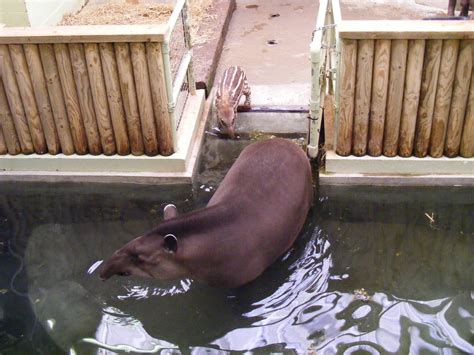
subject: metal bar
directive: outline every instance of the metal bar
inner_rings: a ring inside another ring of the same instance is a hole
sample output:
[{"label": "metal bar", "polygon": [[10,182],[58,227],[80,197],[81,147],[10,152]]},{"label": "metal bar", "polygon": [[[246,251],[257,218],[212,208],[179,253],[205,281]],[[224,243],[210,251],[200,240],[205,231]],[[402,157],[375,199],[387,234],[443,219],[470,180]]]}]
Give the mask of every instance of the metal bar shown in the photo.
[{"label": "metal bar", "polygon": [[189,65],[191,61],[192,56],[192,52],[188,51],[184,56],[181,62],[177,72],[173,86],[172,92],[172,96],[173,102],[177,102],[179,94],[180,94],[181,88],[187,75]]},{"label": "metal bar", "polygon": [[[191,38],[188,19],[188,1],[186,0],[185,1],[182,12],[183,26],[185,41],[186,45],[189,50],[192,51],[192,47]],[[192,52],[191,54],[191,59],[188,65],[187,70],[188,83],[189,91],[191,95],[196,95],[196,88],[194,74],[194,69],[192,57]]]},{"label": "metal bar", "polygon": [[177,122],[175,116],[175,107],[176,103],[173,99],[173,89],[170,58],[169,41],[167,38],[162,44],[163,63],[165,79],[166,83],[166,89],[168,101],[168,111],[170,115],[171,125],[172,128],[173,146],[175,153],[177,150],[177,133],[176,135],[177,127]]},{"label": "metal bar", "polygon": [[170,42],[172,34],[176,26],[179,17],[182,11],[185,4],[185,0],[177,0],[174,9],[168,21],[168,27],[167,31],[165,35],[165,42]]}]

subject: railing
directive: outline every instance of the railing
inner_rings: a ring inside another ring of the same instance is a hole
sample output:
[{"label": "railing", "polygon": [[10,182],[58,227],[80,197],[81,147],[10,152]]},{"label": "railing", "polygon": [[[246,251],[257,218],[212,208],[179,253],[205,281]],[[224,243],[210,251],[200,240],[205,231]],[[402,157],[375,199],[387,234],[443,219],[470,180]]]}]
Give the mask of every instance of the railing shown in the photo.
[{"label": "railing", "polygon": [[[312,46],[313,70],[313,81],[311,109],[312,125],[310,147],[310,155],[316,157],[318,130],[322,114],[318,98],[329,92],[335,96],[336,108],[334,143],[337,155],[401,157],[455,157],[472,158],[474,154],[474,26],[472,21],[344,21],[340,20],[338,0],[321,1],[320,12],[324,11],[325,17],[320,13]],[[328,85],[331,80],[336,80],[336,85]]]},{"label": "railing", "polygon": [[192,70],[192,53],[186,16],[186,0],[179,0],[168,22],[164,25],[105,26],[62,26],[38,28],[0,28],[0,154],[59,154],[150,155],[171,155],[176,149],[177,140],[176,134],[181,114],[188,94],[195,94],[195,85]]}]

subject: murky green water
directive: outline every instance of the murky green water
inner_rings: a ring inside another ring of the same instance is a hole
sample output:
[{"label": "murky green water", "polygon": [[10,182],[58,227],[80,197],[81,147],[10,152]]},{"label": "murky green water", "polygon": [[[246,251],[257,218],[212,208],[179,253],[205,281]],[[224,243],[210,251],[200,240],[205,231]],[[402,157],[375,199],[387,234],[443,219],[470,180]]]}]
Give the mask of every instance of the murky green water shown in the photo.
[{"label": "murky green water", "polygon": [[98,280],[95,263],[105,258],[116,248],[161,220],[163,206],[173,201],[180,211],[188,211],[205,205],[230,164],[245,143],[227,143],[224,154],[219,140],[209,140],[205,148],[200,177],[195,186],[178,186],[5,184],[0,185],[0,354],[111,354],[121,349],[139,353],[160,352],[164,354],[224,354],[230,351],[262,353],[357,354],[388,353],[439,354],[474,353],[474,195],[472,188],[438,188],[321,187],[305,227],[293,249],[255,281],[237,290],[217,290],[186,280],[163,282],[133,278],[113,278],[105,283]]}]

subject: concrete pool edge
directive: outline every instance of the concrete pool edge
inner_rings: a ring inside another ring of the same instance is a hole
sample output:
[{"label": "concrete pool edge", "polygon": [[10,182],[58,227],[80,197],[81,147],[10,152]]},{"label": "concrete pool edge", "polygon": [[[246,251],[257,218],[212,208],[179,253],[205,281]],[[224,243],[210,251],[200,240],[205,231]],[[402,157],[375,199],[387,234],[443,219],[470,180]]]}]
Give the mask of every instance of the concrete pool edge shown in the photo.
[{"label": "concrete pool edge", "polygon": [[[79,182],[112,183],[157,184],[176,184],[191,183],[197,164],[197,159],[204,135],[204,129],[210,110],[210,102],[206,101],[204,90],[198,90],[194,98],[190,97],[183,114],[183,121],[179,128],[181,134],[178,144],[178,151],[170,157],[124,156],[109,157],[101,156],[62,156],[58,159],[58,156],[12,156],[0,159],[0,182],[8,181],[23,182]],[[95,162],[96,171],[92,168],[88,171],[56,171],[58,161],[53,164],[53,170],[35,170],[28,169],[28,165],[37,165],[43,160],[54,161],[62,159],[66,166],[71,167],[86,160]],[[21,169],[11,170],[12,165],[17,165]],[[163,166],[158,167],[153,165],[165,162]],[[115,171],[106,171],[105,168],[113,168]],[[194,118],[194,123],[185,124]],[[147,170],[139,171],[140,167]],[[11,164],[5,159],[10,159]]]}]

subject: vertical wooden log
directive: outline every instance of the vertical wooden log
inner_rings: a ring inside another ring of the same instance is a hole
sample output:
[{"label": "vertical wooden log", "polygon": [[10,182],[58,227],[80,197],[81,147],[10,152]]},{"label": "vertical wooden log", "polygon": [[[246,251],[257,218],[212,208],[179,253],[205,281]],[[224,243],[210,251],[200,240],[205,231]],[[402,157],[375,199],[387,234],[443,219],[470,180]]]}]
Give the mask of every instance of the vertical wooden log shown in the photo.
[{"label": "vertical wooden log", "polygon": [[390,70],[390,60],[391,40],[376,40],[375,44],[374,67],[372,87],[372,91],[371,108],[369,124],[368,154],[372,156],[380,156],[382,153],[385,118],[387,99],[389,74]]},{"label": "vertical wooden log", "polygon": [[459,44],[459,40],[444,40],[441,58],[441,63],[439,76],[436,94],[431,136],[430,141],[430,155],[433,157],[441,157],[443,153],[448,119],[449,115],[452,93],[454,79],[458,54]]},{"label": "vertical wooden log", "polygon": [[75,152],[66,109],[57,66],[53,46],[52,44],[40,44],[39,49],[41,58],[52,110],[61,147],[62,153],[66,155],[71,155]]},{"label": "vertical wooden log", "polygon": [[92,94],[88,76],[87,65],[84,52],[83,44],[73,43],[68,46],[78,97],[84,125],[85,132],[87,139],[89,153],[95,155],[102,154],[102,149],[100,136],[93,104]]},{"label": "vertical wooden log", "polygon": [[9,45],[10,54],[19,89],[20,94],[31,137],[35,152],[38,154],[43,154],[47,152],[47,146],[42,127],[33,91],[33,88],[26,61],[22,45]]},{"label": "vertical wooden log", "polygon": [[472,48],[474,41],[465,40],[460,42],[459,54],[457,64],[452,98],[449,119],[447,129],[446,140],[444,150],[444,154],[449,157],[454,157],[459,155],[460,145],[463,126],[469,92],[473,63],[472,52]]},{"label": "vertical wooden log", "polygon": [[142,131],[143,135],[145,153],[150,156],[158,155],[158,146],[157,135],[153,113],[153,104],[151,96],[150,82],[148,74],[148,66],[146,57],[145,44],[143,43],[130,43],[131,55],[138,100],[138,105],[140,113]]},{"label": "vertical wooden log", "polygon": [[7,149],[6,143],[3,132],[1,125],[0,126],[0,155],[4,155],[7,154],[8,150]]},{"label": "vertical wooden log", "polygon": [[419,104],[421,83],[425,44],[425,40],[410,40],[408,46],[408,53],[404,96],[401,119],[400,130],[399,155],[403,157],[408,157],[412,155],[413,150],[416,124]]},{"label": "vertical wooden log", "polygon": [[118,77],[117,66],[113,45],[112,43],[100,43],[99,46],[102,65],[109,106],[115,138],[116,139],[117,151],[119,155],[126,155],[130,153],[130,147],[125,116]]},{"label": "vertical wooden log", "polygon": [[112,155],[116,153],[116,147],[115,138],[111,121],[104,79],[102,72],[102,67],[100,59],[100,55],[98,45],[94,43],[84,43],[86,60],[87,64],[95,112],[103,151],[105,155]]},{"label": "vertical wooden log", "polygon": [[44,76],[41,60],[38,47],[36,44],[25,44],[24,47],[25,54],[32,82],[34,94],[35,96],[42,125],[49,153],[52,154],[58,154],[61,149],[60,143],[54,119],[46,85],[46,80]]},{"label": "vertical wooden log", "polygon": [[374,40],[358,40],[357,59],[357,69],[356,78],[354,114],[353,137],[353,146],[352,151],[355,156],[361,156],[366,155],[369,124],[369,120],[371,97],[372,79],[374,52]]},{"label": "vertical wooden log", "polygon": [[386,116],[384,131],[383,153],[385,156],[392,157],[397,155],[398,149],[400,125],[402,109],[405,80],[406,67],[408,48],[408,40],[392,40],[391,47],[391,55],[389,81]]},{"label": "vertical wooden log", "polygon": [[88,150],[87,147],[87,138],[85,132],[84,125],[80,109],[79,99],[77,95],[73,73],[67,46],[66,44],[54,44],[54,50],[55,54],[64,97],[70,125],[73,140],[75,148],[77,154],[86,154]]},{"label": "vertical wooden log", "polygon": [[27,118],[26,118],[17,82],[14,71],[13,65],[7,45],[0,45],[0,57],[3,57],[3,63],[2,76],[5,90],[10,109],[12,114],[15,127],[18,137],[22,152],[25,154],[30,154],[34,152],[34,148],[30,134]]},{"label": "vertical wooden log", "polygon": [[[460,155],[465,158],[474,158],[474,67],[471,74],[471,79],[469,95],[464,122],[463,130],[462,134],[460,150]],[[471,44],[471,50],[473,61],[474,59],[474,44]]]},{"label": "vertical wooden log", "polygon": [[420,100],[415,135],[414,154],[418,157],[425,157],[428,153],[434,109],[437,84],[438,80],[442,48],[442,40],[427,40],[426,45],[425,58],[423,68],[422,80],[420,94]]},{"label": "vertical wooden log", "polygon": [[151,42],[146,44],[147,57],[151,88],[152,97],[154,112],[157,128],[157,133],[158,137],[160,154],[165,156],[170,155],[174,152],[172,130],[171,118],[168,109],[168,98],[166,88],[166,83],[164,74],[163,59],[161,47],[160,43]]},{"label": "vertical wooden log", "polygon": [[357,40],[347,39],[341,39],[341,53],[340,76],[339,112],[337,126],[337,132],[336,153],[342,156],[346,156],[350,155],[352,146],[353,126],[354,103],[356,76],[357,52]]},{"label": "vertical wooden log", "polygon": [[143,139],[139,113],[135,86],[132,65],[130,55],[130,51],[128,43],[115,43],[114,46],[119,76],[120,86],[127,122],[131,151],[133,155],[143,155],[144,151]]},{"label": "vertical wooden log", "polygon": [[[4,135],[5,141],[9,154],[14,155],[21,153],[21,148],[19,140],[15,129],[14,122],[8,103],[7,98],[2,80],[0,80],[0,125],[2,128]],[[1,69],[0,71],[0,77],[1,75]]]}]

